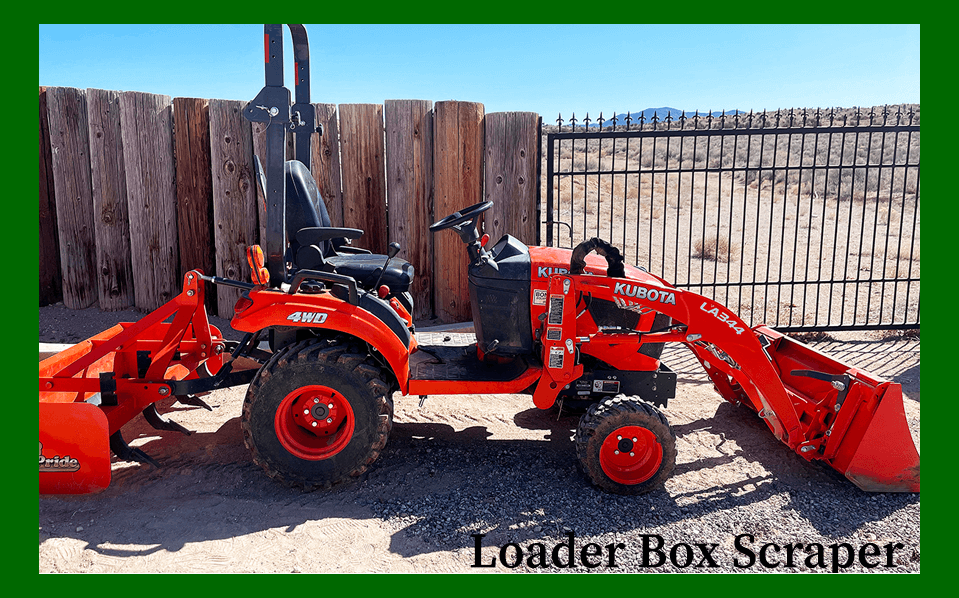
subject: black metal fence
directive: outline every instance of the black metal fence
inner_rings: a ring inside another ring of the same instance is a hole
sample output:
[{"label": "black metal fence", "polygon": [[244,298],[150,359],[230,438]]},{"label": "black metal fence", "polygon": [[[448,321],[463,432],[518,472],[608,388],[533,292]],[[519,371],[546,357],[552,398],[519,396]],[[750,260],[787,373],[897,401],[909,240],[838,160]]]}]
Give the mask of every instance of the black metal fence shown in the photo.
[{"label": "black metal fence", "polygon": [[576,121],[575,117],[544,128],[546,167],[542,238],[551,246],[569,247],[596,235],[619,246],[628,260],[674,283],[722,302],[752,324],[766,323],[784,331],[919,329],[920,192],[919,105],[904,105],[871,109],[794,110],[771,113],[673,114]]}]

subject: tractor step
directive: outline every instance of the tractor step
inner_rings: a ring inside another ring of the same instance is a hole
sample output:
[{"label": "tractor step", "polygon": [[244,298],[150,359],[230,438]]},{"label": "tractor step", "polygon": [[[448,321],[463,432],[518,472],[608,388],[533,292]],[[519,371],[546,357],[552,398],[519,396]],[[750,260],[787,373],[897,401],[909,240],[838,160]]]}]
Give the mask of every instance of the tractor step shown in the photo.
[{"label": "tractor step", "polygon": [[471,333],[417,333],[418,351],[411,356],[411,380],[499,382],[514,380],[528,370],[529,366],[523,358],[519,357],[507,362],[487,364],[477,358],[476,337]]}]

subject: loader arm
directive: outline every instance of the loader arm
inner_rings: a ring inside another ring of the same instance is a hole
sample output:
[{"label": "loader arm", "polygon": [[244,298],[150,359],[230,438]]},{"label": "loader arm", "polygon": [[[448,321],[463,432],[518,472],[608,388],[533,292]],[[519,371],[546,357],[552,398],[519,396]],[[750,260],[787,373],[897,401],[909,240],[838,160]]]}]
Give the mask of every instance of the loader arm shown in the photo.
[{"label": "loader arm", "polygon": [[[724,397],[734,403],[744,402],[760,415],[777,438],[793,449],[803,441],[797,413],[788,395],[775,365],[765,352],[759,336],[729,310],[712,300],[701,295],[672,287],[640,283],[629,279],[586,276],[569,276],[579,293],[613,302],[621,308],[642,313],[656,311],[670,316],[674,323],[672,331],[635,335],[636,343],[681,341],[692,350]],[[590,342],[603,342],[604,333],[591,337]]]},{"label": "loader arm", "polygon": [[[919,457],[905,421],[900,386],[838,361],[763,325],[751,328],[730,310],[709,298],[687,290],[624,278],[555,274],[550,277],[550,297],[568,296],[574,300],[556,302],[563,314],[549,312],[544,327],[544,363],[564,345],[574,345],[587,355],[607,350],[614,343],[624,355],[632,355],[629,344],[681,342],[690,348],[723,398],[735,404],[743,404],[755,411],[779,440],[807,460],[823,460],[866,491],[919,491]],[[620,308],[643,314],[654,311],[670,316],[674,322],[668,331],[628,334],[618,331],[587,334],[577,328],[577,319],[586,311],[577,308],[587,297],[614,302]],[[559,391],[541,383],[533,397],[538,407],[549,406]],[[580,375],[572,359],[565,370],[545,368],[556,384]],[[561,322],[562,334],[546,334],[550,321]]]}]

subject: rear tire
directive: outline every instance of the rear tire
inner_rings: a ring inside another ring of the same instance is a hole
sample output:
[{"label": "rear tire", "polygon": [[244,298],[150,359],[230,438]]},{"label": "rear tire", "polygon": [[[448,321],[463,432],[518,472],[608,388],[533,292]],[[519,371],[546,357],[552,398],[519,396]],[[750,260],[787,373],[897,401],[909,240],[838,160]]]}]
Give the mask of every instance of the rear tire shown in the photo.
[{"label": "rear tire", "polygon": [[592,405],[580,421],[575,437],[577,455],[584,472],[594,485],[610,493],[632,495],[642,494],[662,486],[675,466],[676,453],[675,436],[663,415],[653,406],[637,398],[620,395]]},{"label": "rear tire", "polygon": [[270,477],[287,485],[309,488],[320,486],[326,487],[360,475],[375,461],[386,444],[392,425],[393,409],[389,386],[383,381],[383,373],[359,346],[352,346],[344,339],[312,339],[290,345],[273,356],[261,369],[249,387],[243,407],[241,422],[245,443],[252,453],[254,462],[261,466]]}]

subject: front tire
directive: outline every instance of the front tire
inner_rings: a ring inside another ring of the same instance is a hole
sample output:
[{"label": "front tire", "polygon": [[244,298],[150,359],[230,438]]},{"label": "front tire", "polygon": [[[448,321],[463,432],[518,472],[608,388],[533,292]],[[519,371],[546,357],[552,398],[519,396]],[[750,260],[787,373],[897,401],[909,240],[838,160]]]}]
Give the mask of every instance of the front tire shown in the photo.
[{"label": "front tire", "polygon": [[309,488],[320,486],[326,487],[362,475],[378,457],[391,432],[393,411],[389,387],[383,380],[382,372],[359,346],[352,346],[344,339],[312,339],[290,345],[276,354],[261,369],[249,387],[244,404],[241,422],[245,443],[252,453],[254,462],[261,466],[270,477],[287,485]]},{"label": "front tire", "polygon": [[610,493],[632,495],[642,494],[662,486],[674,468],[676,455],[675,436],[663,415],[653,406],[637,398],[620,395],[592,405],[580,421],[575,437],[577,455],[584,472],[594,485]]}]

